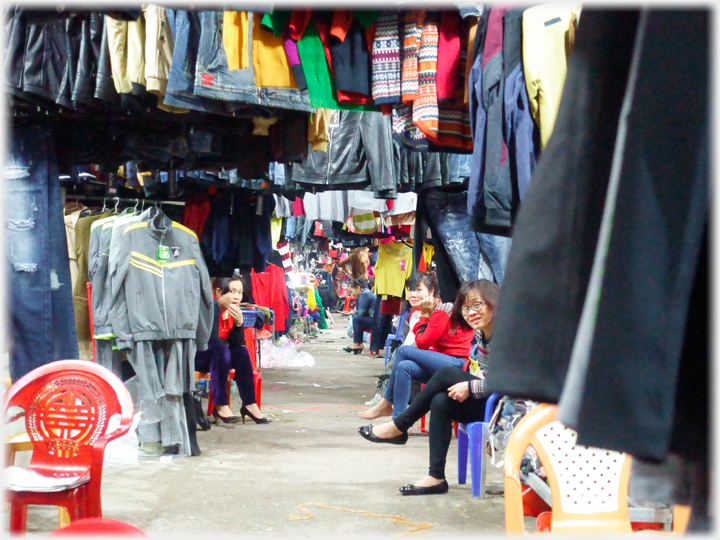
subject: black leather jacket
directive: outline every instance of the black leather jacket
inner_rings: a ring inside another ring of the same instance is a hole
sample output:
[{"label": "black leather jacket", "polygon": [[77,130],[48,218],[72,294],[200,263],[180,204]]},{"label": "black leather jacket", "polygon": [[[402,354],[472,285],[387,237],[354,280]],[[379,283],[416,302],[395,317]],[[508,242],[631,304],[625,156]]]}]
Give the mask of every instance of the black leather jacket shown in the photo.
[{"label": "black leather jacket", "polygon": [[330,139],[326,152],[309,150],[308,160],[291,165],[290,179],[295,182],[315,186],[328,186],[343,185],[346,189],[348,184],[360,184],[365,185],[369,182],[377,198],[395,198],[397,194],[397,180],[394,168],[394,151],[391,124],[391,117],[378,112],[338,111],[338,122],[336,128],[331,118]]}]

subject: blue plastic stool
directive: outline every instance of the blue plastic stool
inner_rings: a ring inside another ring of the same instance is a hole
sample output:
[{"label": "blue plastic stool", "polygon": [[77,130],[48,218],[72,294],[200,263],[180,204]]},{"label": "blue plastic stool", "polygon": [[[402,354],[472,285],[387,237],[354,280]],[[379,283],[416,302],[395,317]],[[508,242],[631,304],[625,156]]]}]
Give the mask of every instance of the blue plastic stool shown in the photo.
[{"label": "blue plastic stool", "polygon": [[403,311],[400,316],[395,334],[391,334],[387,336],[385,347],[385,365],[387,365],[389,357],[390,347],[392,341],[398,340],[402,341],[402,331],[405,321],[409,314],[409,311]]},{"label": "blue plastic stool", "polygon": [[472,497],[484,496],[484,486],[482,464],[485,445],[483,426],[487,426],[491,420],[497,403],[501,395],[495,392],[486,401],[484,422],[474,422],[466,424],[460,423],[457,434],[458,444],[458,484],[466,484],[468,453],[470,454],[471,475],[472,483]]}]

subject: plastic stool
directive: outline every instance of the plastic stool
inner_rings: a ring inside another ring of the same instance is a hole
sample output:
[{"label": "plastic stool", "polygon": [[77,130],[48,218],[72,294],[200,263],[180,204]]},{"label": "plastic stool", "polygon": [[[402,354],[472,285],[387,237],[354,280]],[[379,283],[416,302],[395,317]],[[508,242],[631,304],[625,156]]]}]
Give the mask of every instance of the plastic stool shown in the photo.
[{"label": "plastic stool", "polygon": [[482,465],[485,455],[485,443],[487,439],[487,431],[494,412],[495,406],[501,395],[494,392],[486,402],[484,422],[474,422],[466,424],[460,423],[457,434],[458,442],[458,484],[466,484],[468,453],[470,458],[471,471],[472,493],[473,498],[480,496],[484,498],[485,493],[485,470]]},{"label": "plastic stool", "polygon": [[355,308],[355,297],[352,295],[346,295],[344,299],[344,304],[343,311],[348,311]]}]

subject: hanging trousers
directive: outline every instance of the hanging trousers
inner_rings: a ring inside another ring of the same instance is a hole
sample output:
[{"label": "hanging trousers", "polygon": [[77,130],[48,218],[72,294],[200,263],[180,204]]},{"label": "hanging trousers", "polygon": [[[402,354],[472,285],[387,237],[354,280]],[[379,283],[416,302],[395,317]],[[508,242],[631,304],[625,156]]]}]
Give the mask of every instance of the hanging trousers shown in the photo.
[{"label": "hanging trousers", "polygon": [[210,386],[213,396],[213,401],[216,406],[228,405],[227,382],[230,370],[235,368],[235,380],[243,405],[247,406],[256,403],[253,375],[253,369],[248,350],[243,346],[231,348],[224,344],[210,345],[206,351],[198,351],[195,356],[195,372],[210,373]]},{"label": "hanging trousers", "polygon": [[429,434],[430,456],[429,476],[440,480],[445,479],[445,467],[447,455],[452,436],[452,421],[463,423],[482,421],[484,417],[486,398],[475,399],[471,396],[461,403],[449,397],[447,391],[451,386],[460,382],[473,380],[477,378],[461,369],[451,367],[444,367],[436,371],[419,394],[405,411],[393,420],[399,430],[406,432],[419,420],[430,411]]}]

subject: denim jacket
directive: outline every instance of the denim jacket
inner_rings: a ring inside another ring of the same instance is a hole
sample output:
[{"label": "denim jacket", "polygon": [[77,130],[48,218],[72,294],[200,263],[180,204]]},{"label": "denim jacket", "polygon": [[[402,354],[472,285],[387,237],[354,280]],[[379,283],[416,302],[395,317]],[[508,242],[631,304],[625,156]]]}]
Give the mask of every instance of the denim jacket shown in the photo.
[{"label": "denim jacket", "polygon": [[[234,101],[252,104],[311,112],[308,93],[295,88],[257,88],[252,59],[252,49],[253,45],[252,32],[248,32],[247,41],[248,67],[230,71],[223,41],[223,11],[202,11],[200,15],[201,32],[195,73],[194,90],[195,95],[227,101]],[[254,13],[248,12],[249,28],[252,27]]]}]

